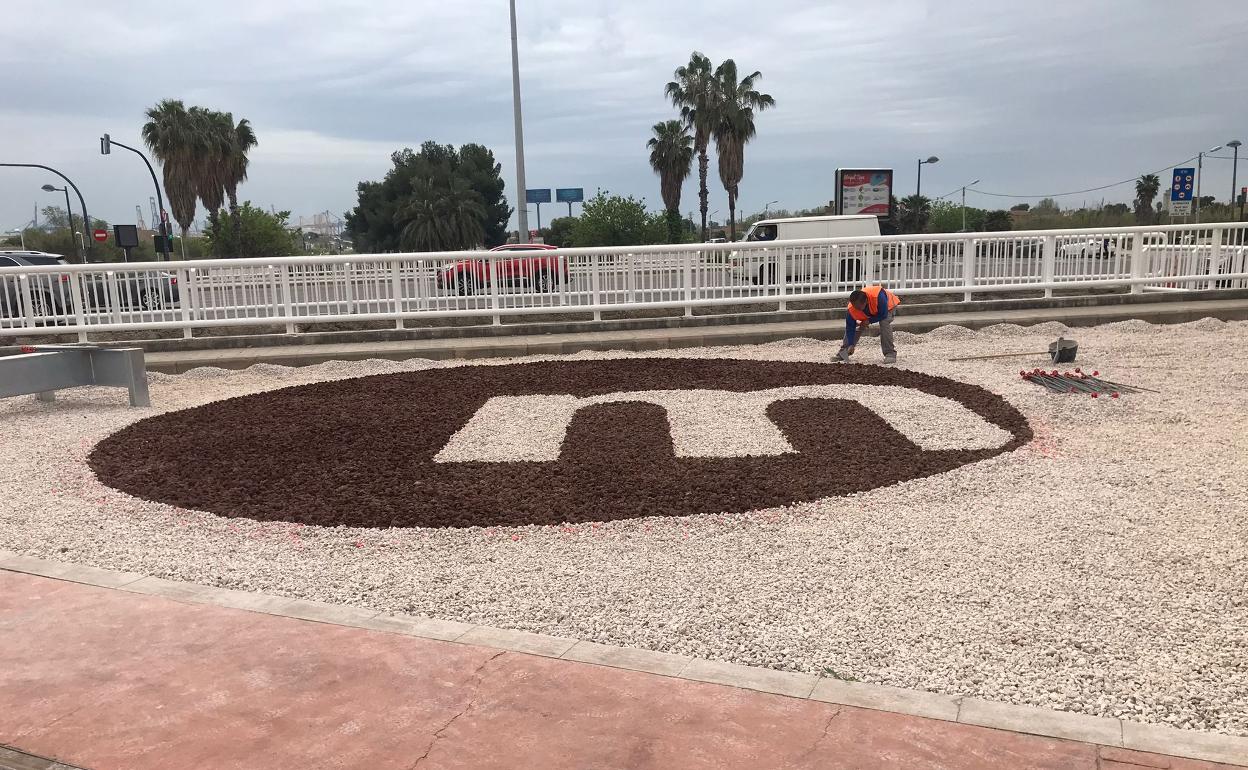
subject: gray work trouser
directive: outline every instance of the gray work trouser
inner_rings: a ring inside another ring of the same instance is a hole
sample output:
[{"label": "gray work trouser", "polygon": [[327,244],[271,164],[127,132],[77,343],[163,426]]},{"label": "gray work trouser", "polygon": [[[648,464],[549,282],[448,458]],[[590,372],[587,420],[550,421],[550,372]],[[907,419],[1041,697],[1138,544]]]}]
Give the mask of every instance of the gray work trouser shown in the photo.
[{"label": "gray work trouser", "polygon": [[[886,356],[891,355],[895,355],[896,351],[894,343],[892,324],[896,314],[896,310],[888,312],[890,313],[878,323],[882,352]],[[861,330],[858,336],[858,342],[866,335],[866,330]],[[844,342],[841,349],[845,349]]]}]

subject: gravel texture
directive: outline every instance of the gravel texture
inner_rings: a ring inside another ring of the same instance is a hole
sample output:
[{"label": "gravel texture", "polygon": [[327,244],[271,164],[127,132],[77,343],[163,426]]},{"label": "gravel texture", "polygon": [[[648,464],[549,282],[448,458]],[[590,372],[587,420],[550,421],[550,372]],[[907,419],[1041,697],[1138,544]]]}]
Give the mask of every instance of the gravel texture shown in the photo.
[{"label": "gravel texture", "polygon": [[[22,398],[0,401],[0,549],[183,580],[514,628],[743,663],[1240,735],[1248,734],[1248,358],[1248,323],[1207,320],[1168,328],[1132,321],[1091,329],[997,326],[975,332],[947,326],[925,335],[896,334],[902,368],[977,385],[1002,396],[1025,416],[1035,437],[1020,448],[934,475],[859,493],[740,513],[513,527],[415,528],[322,527],[291,523],[301,512],[274,513],[271,521],[226,517],[138,499],[100,484],[86,463],[98,441],[142,417],[278,388],[370,374],[490,367],[501,362],[339,362],[301,369],[259,365],[241,372],[201,369],[180,376],[152,375],[153,410],[128,409],[123,391],[89,388],[62,393],[53,405]],[[1060,332],[1079,340],[1080,364],[1111,379],[1163,391],[1110,399],[1050,394],[1020,379],[1017,370],[1044,364],[1041,358],[949,363],[950,356],[1042,349]],[[557,360],[722,358],[825,363],[837,344],[791,340],[762,346],[645,353],[584,353]],[[605,403],[587,408],[605,420],[662,421],[660,406]],[[860,345],[858,364],[879,360],[874,339]],[[566,444],[592,434],[571,426]],[[395,412],[417,407],[396,401]]]}]

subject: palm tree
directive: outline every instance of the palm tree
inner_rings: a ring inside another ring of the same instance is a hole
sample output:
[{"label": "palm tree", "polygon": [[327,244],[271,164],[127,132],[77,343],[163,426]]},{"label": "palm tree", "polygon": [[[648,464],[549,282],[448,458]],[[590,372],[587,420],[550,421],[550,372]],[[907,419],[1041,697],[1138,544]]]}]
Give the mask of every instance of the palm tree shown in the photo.
[{"label": "palm tree", "polygon": [[737,67],[733,59],[727,59],[717,68],[714,75],[718,96],[714,99],[716,118],[712,134],[716,144],[720,179],[728,194],[730,219],[730,238],[735,241],[735,210],[738,193],[738,186],[743,175],[743,160],[744,146],[756,135],[755,112],[776,106],[772,96],[755,90],[755,82],[761,78],[761,73],[756,71],[739,80]]},{"label": "palm tree", "polygon": [[899,203],[899,222],[902,233],[921,233],[925,231],[931,214],[931,202],[927,197],[919,195],[913,195],[903,198]]},{"label": "palm tree", "polygon": [[679,67],[674,71],[675,79],[667,84],[665,92],[675,106],[680,108],[682,118],[693,131],[693,146],[698,158],[699,180],[699,196],[701,219],[701,239],[704,243],[707,239],[708,187],[708,147],[716,121],[716,101],[718,94],[710,60],[700,52],[693,51],[687,65]]},{"label": "palm tree", "polygon": [[482,245],[485,235],[483,223],[486,215],[481,197],[464,179],[456,177],[448,180],[437,180],[431,176],[416,181],[411,199],[396,212],[396,223],[401,225],[400,241],[404,247],[417,251],[444,251],[470,249]]},{"label": "palm tree", "polygon": [[240,119],[233,129],[234,142],[230,158],[230,162],[225,179],[225,189],[229,202],[230,210],[237,240],[241,243],[241,219],[237,199],[237,186],[247,179],[249,160],[247,153],[259,143],[248,119]]},{"label": "palm tree", "polygon": [[693,156],[693,137],[689,135],[683,122],[678,120],[670,120],[653,125],[653,136],[646,145],[651,150],[649,160],[652,168],[660,178],[661,193],[667,213],[669,240],[674,242],[680,238],[680,202],[683,183],[690,174]]},{"label": "palm tree", "polygon": [[198,132],[200,127],[181,101],[165,99],[146,111],[147,121],[141,131],[146,146],[161,163],[165,190],[173,216],[180,226],[184,238],[193,221],[196,209],[198,148],[202,142]]},{"label": "palm tree", "polygon": [[224,204],[225,196],[225,186],[229,171],[234,142],[233,131],[234,127],[232,115],[197,107],[191,107],[188,112],[194,124],[199,141],[195,166],[195,186],[197,194],[211,220],[215,221]]},{"label": "palm tree", "polygon": [[1138,224],[1151,224],[1154,220],[1153,202],[1160,190],[1160,180],[1156,174],[1148,174],[1140,177],[1136,184],[1135,214]]}]

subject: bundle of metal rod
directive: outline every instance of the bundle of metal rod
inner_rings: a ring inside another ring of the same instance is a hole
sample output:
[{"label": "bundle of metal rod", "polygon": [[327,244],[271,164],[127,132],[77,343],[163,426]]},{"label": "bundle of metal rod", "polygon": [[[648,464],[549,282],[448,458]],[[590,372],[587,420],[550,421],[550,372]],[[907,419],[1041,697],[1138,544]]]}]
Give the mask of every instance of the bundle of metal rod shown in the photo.
[{"label": "bundle of metal rod", "polygon": [[1020,376],[1024,379],[1040,385],[1055,393],[1085,393],[1096,399],[1103,394],[1118,399],[1121,393],[1137,393],[1143,389],[1099,379],[1099,370],[1090,376],[1077,369],[1073,372],[1045,371],[1038,368],[1030,371],[1020,371]]}]

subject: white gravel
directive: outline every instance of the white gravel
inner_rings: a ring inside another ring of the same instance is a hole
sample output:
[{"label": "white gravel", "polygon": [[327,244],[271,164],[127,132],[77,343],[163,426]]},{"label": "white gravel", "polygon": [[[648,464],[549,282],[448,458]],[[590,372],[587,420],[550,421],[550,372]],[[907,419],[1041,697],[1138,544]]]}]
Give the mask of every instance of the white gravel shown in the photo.
[{"label": "white gravel", "polygon": [[[63,392],[54,405],[23,398],[0,401],[0,550],[204,583],[447,618],[867,681],[1242,735],[1248,728],[1248,324],[1207,320],[1168,328],[1132,320],[1094,329],[1000,325],[977,332],[946,326],[927,335],[897,334],[902,366],[982,385],[1009,398],[1030,420],[1037,438],[1023,449],[937,476],[856,495],[743,515],[639,520],[569,526],[449,530],[328,528],[229,519],[138,500],[99,485],[83,461],[94,442],[127,423],[153,413],[299,383],[437,366],[492,365],[505,361],[337,363],[297,369],[262,364],[241,372],[201,369],[180,376],[152,375],[153,410],[128,410],[121,390],[85,389]],[[1112,399],[1052,395],[1019,379],[1017,369],[1042,365],[1040,358],[951,363],[949,356],[1042,349],[1060,332],[1079,340],[1080,365],[1114,379],[1166,391]],[[662,351],[634,355],[828,361],[836,344],[791,340],[753,347]],[[877,361],[878,342],[865,340],[856,361]],[[568,358],[627,357],[627,353],[581,353]]]}]

